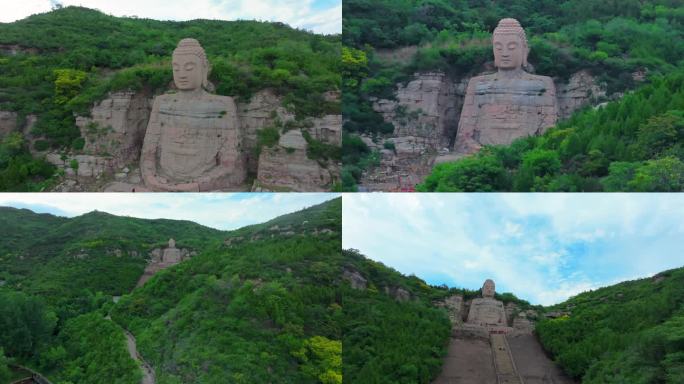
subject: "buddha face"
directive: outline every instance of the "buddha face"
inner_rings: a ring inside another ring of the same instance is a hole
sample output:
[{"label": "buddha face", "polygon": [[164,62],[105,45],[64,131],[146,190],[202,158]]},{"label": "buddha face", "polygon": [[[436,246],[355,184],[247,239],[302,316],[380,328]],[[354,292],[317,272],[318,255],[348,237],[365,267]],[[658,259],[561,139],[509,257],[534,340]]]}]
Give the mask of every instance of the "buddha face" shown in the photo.
[{"label": "buddha face", "polygon": [[528,53],[519,36],[512,34],[495,34],[493,40],[493,48],[495,60],[495,66],[500,69],[507,70],[520,69],[526,60],[527,53]]},{"label": "buddha face", "polygon": [[495,285],[493,281],[489,279],[487,280],[486,280],[482,288],[482,296],[486,298],[493,298],[495,294]]},{"label": "buddha face", "polygon": [[174,81],[178,89],[185,91],[200,89],[206,76],[204,67],[201,62],[201,59],[195,55],[189,54],[173,55],[173,69]]}]

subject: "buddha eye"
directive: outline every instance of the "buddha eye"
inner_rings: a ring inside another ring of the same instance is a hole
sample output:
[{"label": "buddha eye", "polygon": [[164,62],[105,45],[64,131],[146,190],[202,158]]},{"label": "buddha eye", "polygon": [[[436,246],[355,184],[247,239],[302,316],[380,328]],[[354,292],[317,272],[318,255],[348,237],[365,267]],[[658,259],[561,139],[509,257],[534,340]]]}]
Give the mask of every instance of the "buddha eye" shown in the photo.
[{"label": "buddha eye", "polygon": [[185,65],[185,69],[186,71],[190,71],[194,69],[195,68],[195,64],[193,63],[188,63],[186,64]]},{"label": "buddha eye", "polygon": [[512,42],[508,44],[508,48],[509,50],[513,50],[513,49],[517,48],[517,43],[513,42]]}]

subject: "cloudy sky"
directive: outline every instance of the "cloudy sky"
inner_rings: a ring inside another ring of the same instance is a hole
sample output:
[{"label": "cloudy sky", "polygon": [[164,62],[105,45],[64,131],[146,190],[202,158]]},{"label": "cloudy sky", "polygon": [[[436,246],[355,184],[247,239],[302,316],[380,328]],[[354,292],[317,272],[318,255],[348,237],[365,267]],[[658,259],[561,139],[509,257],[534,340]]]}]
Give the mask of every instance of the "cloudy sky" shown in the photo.
[{"label": "cloudy sky", "polygon": [[158,218],[189,220],[214,228],[228,230],[235,229],[248,225],[265,222],[278,216],[295,211],[333,199],[338,195],[319,193],[304,193],[280,194],[258,193],[213,194],[209,193],[187,194],[162,193],[158,194],[135,194],[131,193],[111,194],[106,193],[66,194],[56,194],[2,193],[0,197],[0,206],[9,206],[19,208],[27,208],[40,213],[48,213],[69,217],[77,216],[95,210],[106,212],[117,215],[151,219]]},{"label": "cloudy sky", "polygon": [[341,0],[181,0],[39,0],[0,0],[0,22],[10,22],[22,19],[32,14],[47,12],[51,9],[53,3],[58,2],[65,6],[74,5],[97,9],[108,14],[119,16],[135,16],[160,20],[182,20],[203,19],[279,21],[301,29],[311,30],[317,33],[328,34],[341,33],[342,25],[342,11]]},{"label": "cloudy sky", "polygon": [[343,197],[343,247],[358,249],[369,258],[382,262],[405,274],[414,274],[432,284],[479,289],[486,278],[494,278],[498,292],[510,292],[535,304],[550,305],[587,290],[627,280],[649,276],[667,269],[684,266],[684,194],[373,194],[348,194]]}]

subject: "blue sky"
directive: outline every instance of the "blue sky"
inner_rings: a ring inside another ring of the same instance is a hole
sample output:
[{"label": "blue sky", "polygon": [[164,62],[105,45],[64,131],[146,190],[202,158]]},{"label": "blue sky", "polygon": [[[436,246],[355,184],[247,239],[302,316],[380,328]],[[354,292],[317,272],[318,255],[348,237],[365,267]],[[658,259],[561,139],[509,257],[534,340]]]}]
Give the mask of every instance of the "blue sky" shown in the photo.
[{"label": "blue sky", "polygon": [[0,206],[7,206],[30,209],[39,213],[50,213],[62,216],[71,217],[97,210],[117,215],[144,218],[163,218],[193,221],[213,228],[229,230],[267,221],[281,215],[292,212],[333,199],[339,195],[320,193],[304,193],[280,194],[260,193],[174,194],[170,193],[152,194],[132,194],[86,193],[72,194],[42,193],[38,194],[24,193],[2,193],[0,197]]},{"label": "blue sky", "polygon": [[535,304],[549,305],[560,302],[578,293],[626,280],[650,276],[663,270],[684,266],[684,194],[348,194],[343,197],[343,247],[358,249],[368,257],[392,267],[405,274],[414,274],[432,284],[479,289],[486,278],[495,279],[498,292],[511,292]]},{"label": "blue sky", "polygon": [[341,33],[342,25],[342,0],[176,0],[0,0],[1,13],[0,22],[12,22],[26,17],[30,15],[49,11],[55,1],[65,6],[78,5],[96,9],[117,16],[133,16],[163,20],[182,20],[203,19],[279,21],[301,29],[309,30],[323,34]]}]

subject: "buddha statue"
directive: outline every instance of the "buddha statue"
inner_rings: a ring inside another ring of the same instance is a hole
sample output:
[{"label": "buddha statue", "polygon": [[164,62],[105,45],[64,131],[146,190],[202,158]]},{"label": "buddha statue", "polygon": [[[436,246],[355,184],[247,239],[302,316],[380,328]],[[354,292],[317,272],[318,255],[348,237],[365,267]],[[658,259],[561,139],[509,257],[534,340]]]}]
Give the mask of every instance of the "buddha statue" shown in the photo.
[{"label": "buddha statue", "polygon": [[493,50],[497,72],[493,74],[473,77],[469,82],[460,118],[455,146],[456,152],[467,154],[477,152],[483,145],[502,145],[509,144],[517,138],[540,134],[556,123],[558,112],[555,85],[550,77],[533,75],[525,72],[529,50],[525,32],[517,20],[508,18],[500,20],[493,34]]},{"label": "buddha statue", "polygon": [[157,191],[204,191],[225,189],[237,186],[244,182],[246,175],[246,170],[240,148],[241,142],[236,105],[232,97],[213,95],[206,91],[210,67],[204,50],[196,39],[182,39],[173,53],[172,59],[174,83],[179,91],[162,95],[155,98],[143,145],[141,156],[141,172],[146,188]]},{"label": "buddha statue", "polygon": [[495,294],[495,284],[491,279],[487,279],[484,283],[482,289],[482,298],[477,298],[472,300],[468,314],[467,323],[482,326],[506,326],[506,319],[504,307],[502,302],[494,298]]}]

